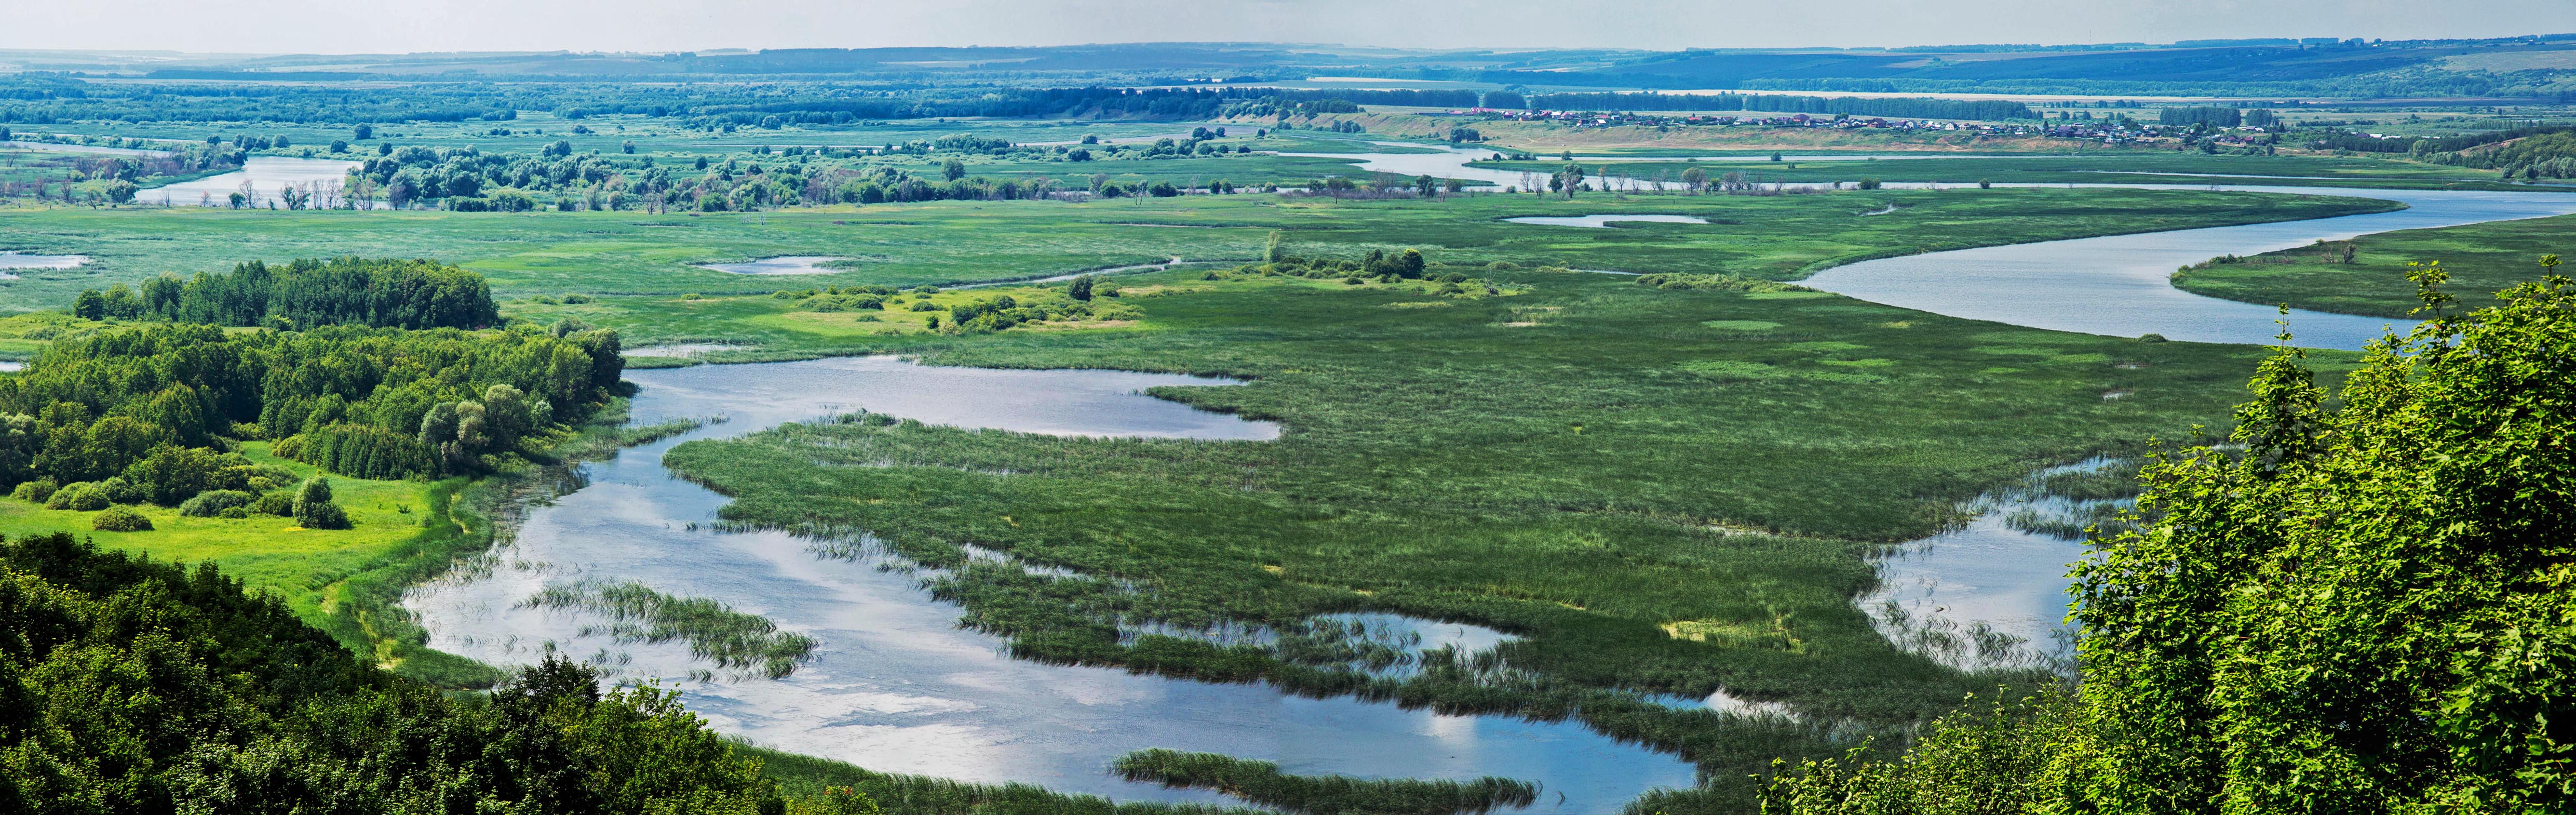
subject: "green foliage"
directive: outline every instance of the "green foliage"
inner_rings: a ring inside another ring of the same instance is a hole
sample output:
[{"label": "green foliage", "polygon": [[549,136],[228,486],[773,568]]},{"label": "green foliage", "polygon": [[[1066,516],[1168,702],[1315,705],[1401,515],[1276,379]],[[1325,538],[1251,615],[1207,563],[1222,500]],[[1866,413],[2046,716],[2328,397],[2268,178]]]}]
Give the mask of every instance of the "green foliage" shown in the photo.
[{"label": "green foliage", "polygon": [[[2142,472],[2145,528],[2111,538],[2098,556],[2076,567],[2082,691],[2062,708],[2052,703],[1996,736],[1992,719],[1944,723],[1900,764],[1818,763],[1773,780],[1766,813],[1944,813],[1946,800],[1994,800],[1993,812],[2543,812],[2576,804],[2576,696],[2576,547],[2576,460],[2565,449],[2576,419],[2576,282],[2554,276],[2504,291],[2501,305],[2428,321],[2408,335],[2377,341],[2331,403],[2294,348],[2261,363],[2228,444],[2156,453]],[[1961,797],[1955,775],[1929,771],[1960,749],[1997,792]],[[2443,305],[2438,271],[2419,275],[2427,307]]]},{"label": "green foliage", "polygon": [[332,495],[327,479],[317,477],[307,481],[299,487],[292,504],[292,516],[296,519],[297,525],[309,529],[350,529],[350,522],[344,510],[332,501]]},{"label": "green foliage", "polygon": [[772,815],[787,804],[758,766],[680,706],[677,692],[647,686],[600,693],[594,672],[552,655],[488,697],[452,696],[397,678],[344,651],[328,636],[301,623],[275,596],[251,596],[208,564],[193,570],[101,552],[64,534],[0,543],[0,657],[0,753],[0,807],[35,812],[463,812]]},{"label": "green foliage", "polygon": [[110,507],[100,512],[92,518],[92,528],[97,531],[125,532],[153,530],[153,526],[149,519],[135,510],[125,507]]},{"label": "green foliage", "polygon": [[[586,416],[607,398],[624,367],[615,332],[588,329],[555,336],[531,327],[479,332],[329,327],[302,332],[227,332],[209,325],[166,323],[112,329],[56,340],[23,373],[0,382],[0,484],[48,477],[61,484],[124,475],[156,503],[173,506],[207,489],[262,491],[283,482],[272,473],[265,487],[251,481],[264,475],[242,458],[212,451],[218,437],[248,430],[293,440],[277,452],[344,474],[375,479],[480,470],[486,456],[516,452],[523,439],[552,425]],[[424,418],[444,404],[447,414],[475,413],[469,436],[421,436]]]},{"label": "green foliage", "polygon": [[1112,762],[1112,770],[1129,780],[1161,783],[1166,786],[1213,789],[1259,804],[1302,815],[1448,815],[1525,808],[1536,801],[1537,786],[1528,782],[1489,776],[1472,781],[1379,780],[1337,776],[1312,777],[1282,774],[1275,763],[1239,759],[1220,754],[1151,749],[1129,753]]},{"label": "green foliage", "polygon": [[45,503],[47,509],[81,511],[97,511],[107,508],[111,503],[104,490],[89,482],[77,482],[67,485],[52,494]]},{"label": "green foliage", "polygon": [[203,272],[185,281],[168,272],[144,283],[139,296],[127,294],[121,284],[102,292],[84,291],[73,306],[75,315],[88,319],[147,319],[235,326],[281,325],[304,328],[346,324],[414,329],[483,327],[498,322],[497,307],[481,274],[431,261],[345,258],[328,260],[301,259],[274,268],[258,260],[242,264],[229,273]]},{"label": "green foliage", "polygon": [[207,490],[179,504],[180,515],[191,517],[217,517],[225,510],[248,507],[259,498],[247,492],[236,490]]}]

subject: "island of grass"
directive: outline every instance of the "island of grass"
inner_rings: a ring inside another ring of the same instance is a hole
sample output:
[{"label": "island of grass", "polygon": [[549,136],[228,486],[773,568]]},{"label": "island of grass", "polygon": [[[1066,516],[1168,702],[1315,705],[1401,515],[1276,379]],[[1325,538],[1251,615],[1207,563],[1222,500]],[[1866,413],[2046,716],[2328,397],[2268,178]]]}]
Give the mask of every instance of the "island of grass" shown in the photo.
[{"label": "island of grass", "polygon": [[2492,305],[2494,294],[2547,273],[2536,261],[2546,255],[2576,253],[2576,215],[2382,233],[2253,256],[2218,258],[2177,271],[2171,278],[2176,288],[2211,297],[2319,311],[2389,317],[2408,317],[2422,304],[2408,275],[2414,264],[2437,261],[2449,277],[2443,289],[2459,298],[2464,309]]}]

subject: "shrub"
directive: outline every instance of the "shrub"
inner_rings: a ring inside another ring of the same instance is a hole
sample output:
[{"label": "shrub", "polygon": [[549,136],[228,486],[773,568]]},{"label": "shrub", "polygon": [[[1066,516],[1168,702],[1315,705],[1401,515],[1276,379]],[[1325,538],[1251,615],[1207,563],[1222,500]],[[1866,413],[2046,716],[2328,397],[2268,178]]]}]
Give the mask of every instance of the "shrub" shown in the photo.
[{"label": "shrub", "polygon": [[333,498],[327,479],[316,477],[300,486],[293,502],[293,516],[299,526],[309,529],[348,529],[351,525],[344,510],[332,502]]},{"label": "shrub", "polygon": [[295,524],[306,529],[329,530],[349,529],[352,525],[344,510],[336,504],[322,503],[299,506]]},{"label": "shrub", "polygon": [[226,511],[242,508],[258,499],[250,493],[236,490],[208,490],[186,500],[179,505],[180,515],[190,517],[215,517]]},{"label": "shrub", "polygon": [[44,503],[47,509],[82,511],[95,511],[107,508],[112,503],[98,486],[89,482],[75,482],[57,491]]},{"label": "shrub", "polygon": [[149,531],[154,528],[150,520],[139,512],[125,507],[114,507],[98,513],[92,520],[93,529],[97,531],[125,532],[142,531]]},{"label": "shrub", "polygon": [[250,512],[281,517],[292,517],[294,513],[294,496],[288,491],[278,491],[259,495],[246,509]]},{"label": "shrub", "polygon": [[20,483],[11,493],[12,498],[39,503],[44,503],[59,490],[59,486],[50,478],[43,478]]}]

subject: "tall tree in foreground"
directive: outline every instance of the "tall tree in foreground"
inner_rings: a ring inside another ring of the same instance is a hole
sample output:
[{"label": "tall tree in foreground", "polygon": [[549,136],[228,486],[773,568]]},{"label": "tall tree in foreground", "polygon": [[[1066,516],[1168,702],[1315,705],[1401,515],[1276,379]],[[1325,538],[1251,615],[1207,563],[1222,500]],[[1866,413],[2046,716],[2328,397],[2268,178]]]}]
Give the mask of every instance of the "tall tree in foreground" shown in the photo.
[{"label": "tall tree in foreground", "polygon": [[2144,471],[2143,528],[2106,541],[2101,554],[2076,568],[2082,689],[1951,719],[1898,762],[1811,762],[1774,778],[1764,800],[1765,813],[2048,812],[2165,813],[2545,812],[2576,807],[2576,285],[2557,275],[2505,291],[2496,307],[2448,316],[2438,266],[2416,271],[2429,320],[2407,336],[2375,342],[2331,404],[2293,347],[2261,364],[2228,442],[2159,455]]}]

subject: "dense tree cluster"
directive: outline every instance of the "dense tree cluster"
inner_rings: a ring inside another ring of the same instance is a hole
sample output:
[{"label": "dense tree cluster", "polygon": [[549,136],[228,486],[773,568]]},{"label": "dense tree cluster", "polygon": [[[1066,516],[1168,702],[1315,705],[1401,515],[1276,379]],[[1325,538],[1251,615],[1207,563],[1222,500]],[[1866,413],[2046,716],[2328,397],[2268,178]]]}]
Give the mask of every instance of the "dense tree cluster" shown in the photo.
[{"label": "dense tree cluster", "polygon": [[2561,131],[2524,137],[2483,149],[2422,153],[2424,159],[2435,163],[2499,171],[2505,180],[2523,180],[2576,178],[2576,132]]},{"label": "dense tree cluster", "polygon": [[258,494],[288,485],[287,477],[225,452],[236,438],[277,438],[276,453],[350,476],[384,478],[478,471],[489,457],[516,452],[522,439],[586,415],[606,400],[624,366],[616,334],[567,324],[551,332],[530,327],[475,332],[328,327],[306,331],[231,333],[204,323],[167,323],[121,328],[55,341],[21,375],[0,381],[0,484],[17,486],[25,499],[46,500],[55,490],[90,483],[110,502],[179,505],[209,490]]},{"label": "dense tree cluster", "polygon": [[536,154],[486,153],[472,146],[441,149],[416,146],[400,147],[383,156],[369,159],[352,175],[363,178],[384,192],[385,200],[398,208],[414,200],[482,196],[488,188],[549,191],[581,189],[627,181],[624,167],[615,161],[595,155],[572,155],[567,142],[556,142],[560,150],[551,147]]},{"label": "dense tree cluster", "polygon": [[[250,595],[208,563],[193,570],[103,551],[59,533],[0,543],[0,756],[0,811],[63,813],[431,813],[784,815],[791,806],[759,767],[681,706],[676,691],[631,686],[602,694],[594,671],[551,655],[488,696],[456,696],[406,681],[345,651],[329,635],[305,625],[274,595]],[[873,813],[874,803],[847,795],[796,809],[807,812]]]},{"label": "dense tree cluster", "polygon": [[2173,126],[2207,125],[2213,127],[2237,127],[2243,124],[2243,114],[2238,108],[2201,106],[2197,107],[2166,107],[2159,111],[2158,124]]},{"label": "dense tree cluster", "polygon": [[1812,762],[1773,781],[1764,813],[2098,812],[2103,813],[2442,812],[2566,812],[2576,801],[2576,625],[2576,459],[2567,449],[2576,421],[2576,282],[2556,276],[2501,292],[2502,305],[2458,315],[2432,286],[2444,277],[2437,266],[2415,272],[2435,321],[2373,346],[2333,401],[2290,347],[2261,364],[2228,442],[2158,455],[2143,471],[2143,529],[2106,536],[2099,554],[2076,568],[2082,688],[1953,718],[1898,763]]},{"label": "dense tree cluster", "polygon": [[150,320],[236,326],[300,328],[342,324],[413,329],[482,327],[499,322],[497,307],[482,275],[433,261],[344,257],[330,260],[300,259],[274,268],[259,260],[238,265],[232,273],[202,272],[186,280],[168,272],[145,282],[138,292],[119,283],[105,290],[85,290],[77,296],[71,312],[85,319]]}]

